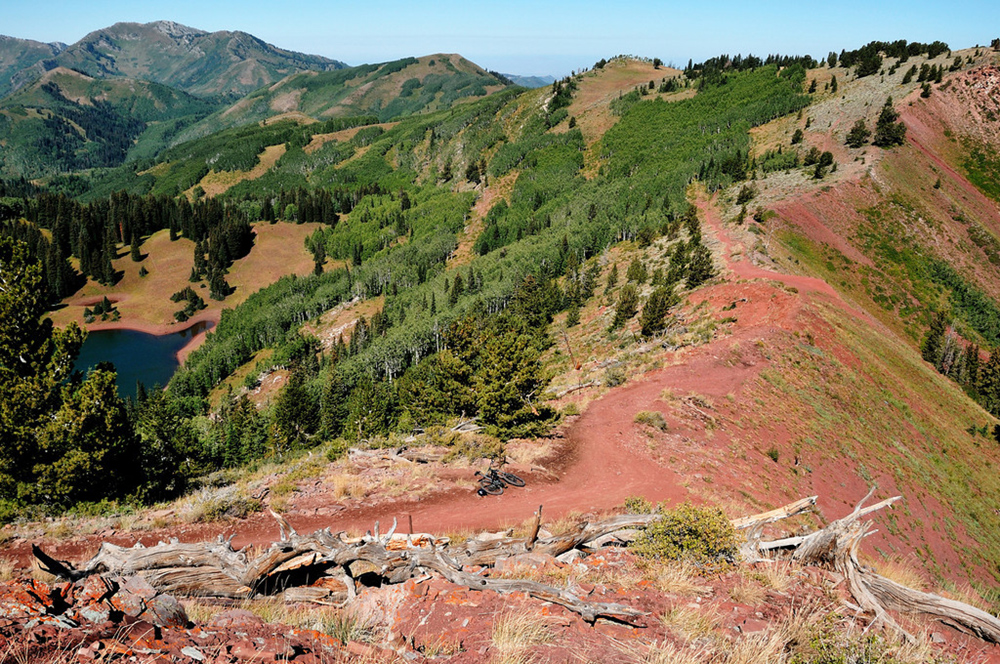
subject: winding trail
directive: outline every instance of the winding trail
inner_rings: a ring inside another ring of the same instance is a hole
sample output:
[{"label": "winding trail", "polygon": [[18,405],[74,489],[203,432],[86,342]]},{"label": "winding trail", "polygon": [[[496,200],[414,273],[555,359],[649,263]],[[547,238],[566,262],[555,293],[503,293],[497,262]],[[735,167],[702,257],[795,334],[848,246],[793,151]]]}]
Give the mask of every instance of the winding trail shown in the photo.
[{"label": "winding trail", "polygon": [[[546,470],[524,473],[529,485],[522,489],[509,489],[501,496],[478,497],[468,489],[455,489],[416,499],[348,507],[323,494],[294,502],[284,516],[301,533],[323,528],[363,532],[379,520],[384,532],[396,518],[400,532],[416,531],[442,533],[470,530],[507,528],[528,520],[540,504],[544,506],[544,519],[549,522],[568,515],[606,511],[622,504],[627,497],[640,495],[651,501],[675,504],[691,497],[683,482],[688,481],[665,461],[658,461],[648,448],[649,439],[633,424],[639,410],[665,410],[664,389],[674,394],[695,393],[719,400],[734,392],[759,371],[759,366],[725,365],[718,360],[730,342],[717,341],[675,353],[669,366],[656,370],[591,402],[585,412],[567,428],[555,454],[544,462]],[[744,298],[740,321],[731,339],[754,340],[779,328],[796,329],[796,319],[803,306],[803,295],[796,296],[764,284],[745,283],[758,280],[776,281],[798,290],[802,294],[830,299],[859,316],[827,283],[819,279],[773,272],[731,257],[736,243],[724,226],[712,200],[702,198],[697,202],[708,231],[721,246],[721,258],[725,268],[722,282],[698,291],[697,297],[714,297],[717,301]],[[247,519],[226,524],[196,524],[144,532],[108,533],[106,538],[94,537],[53,546],[56,555],[73,558],[83,550],[96,548],[95,538],[129,546],[138,540],[147,546],[170,536],[189,542],[233,535],[233,546],[266,545],[280,537],[276,522],[267,514],[255,514]],[[27,561],[31,549],[27,543],[19,543],[5,553]]]}]

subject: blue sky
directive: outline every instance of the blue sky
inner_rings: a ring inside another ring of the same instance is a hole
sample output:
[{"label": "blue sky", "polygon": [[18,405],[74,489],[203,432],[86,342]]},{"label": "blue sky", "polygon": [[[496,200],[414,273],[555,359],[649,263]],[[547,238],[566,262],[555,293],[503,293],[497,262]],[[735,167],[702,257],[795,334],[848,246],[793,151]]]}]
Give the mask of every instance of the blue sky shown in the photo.
[{"label": "blue sky", "polygon": [[503,2],[425,2],[385,0],[376,3],[303,0],[298,2],[185,0],[152,3],[139,0],[39,1],[5,2],[0,17],[0,34],[46,41],[74,42],[90,31],[121,21],[173,20],[202,30],[244,30],[282,48],[322,55],[354,64],[441,52],[457,52],[485,67],[507,73],[564,75],[573,69],[590,66],[598,59],[619,54],[642,55],[680,64],[723,53],[769,53],[826,55],[828,51],[855,48],[873,39],[944,40],[956,49],[986,43],[1000,35],[1000,2],[955,0],[944,4],[920,0],[792,2],[785,0],[761,2],[718,0],[713,2],[629,0],[622,2],[530,2],[522,0]]}]

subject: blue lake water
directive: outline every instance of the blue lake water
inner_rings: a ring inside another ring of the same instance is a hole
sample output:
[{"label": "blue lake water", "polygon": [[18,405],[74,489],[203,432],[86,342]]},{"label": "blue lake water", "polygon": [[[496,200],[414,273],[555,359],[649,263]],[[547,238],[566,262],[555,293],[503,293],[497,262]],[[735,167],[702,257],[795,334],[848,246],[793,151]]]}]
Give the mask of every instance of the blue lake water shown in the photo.
[{"label": "blue lake water", "polygon": [[118,394],[135,398],[138,380],[150,389],[157,384],[165,386],[180,364],[175,354],[196,335],[213,326],[208,322],[200,322],[182,331],[164,335],[155,335],[133,330],[102,330],[90,331],[74,367],[84,372],[103,361],[113,363],[118,371]]}]

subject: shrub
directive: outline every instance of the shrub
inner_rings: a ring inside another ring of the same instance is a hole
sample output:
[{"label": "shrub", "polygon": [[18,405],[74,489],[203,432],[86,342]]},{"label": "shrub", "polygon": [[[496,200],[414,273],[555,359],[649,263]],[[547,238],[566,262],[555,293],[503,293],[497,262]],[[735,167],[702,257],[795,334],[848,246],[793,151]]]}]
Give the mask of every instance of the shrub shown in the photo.
[{"label": "shrub", "polygon": [[648,527],[630,546],[639,555],[647,558],[675,560],[686,559],[696,563],[708,563],[733,560],[737,550],[737,534],[729,520],[719,508],[699,507],[686,502],[670,510],[664,510],[662,504],[658,509],[663,516]]},{"label": "shrub", "polygon": [[325,454],[327,461],[334,462],[346,455],[350,444],[344,438],[337,438],[330,443]]},{"label": "shrub", "polygon": [[779,450],[774,446],[773,446],[767,450],[766,454],[773,462],[778,462],[780,454]]},{"label": "shrub", "polygon": [[627,379],[625,368],[619,365],[615,365],[607,368],[604,373],[603,385],[610,388],[619,386],[625,383]]},{"label": "shrub", "polygon": [[634,416],[634,421],[638,424],[650,426],[658,429],[661,431],[666,431],[668,427],[666,422],[662,413],[657,411],[640,411]]},{"label": "shrub", "polygon": [[654,512],[654,505],[649,501],[643,497],[639,496],[630,496],[625,499],[624,503],[624,507],[627,513],[632,514],[646,514]]}]

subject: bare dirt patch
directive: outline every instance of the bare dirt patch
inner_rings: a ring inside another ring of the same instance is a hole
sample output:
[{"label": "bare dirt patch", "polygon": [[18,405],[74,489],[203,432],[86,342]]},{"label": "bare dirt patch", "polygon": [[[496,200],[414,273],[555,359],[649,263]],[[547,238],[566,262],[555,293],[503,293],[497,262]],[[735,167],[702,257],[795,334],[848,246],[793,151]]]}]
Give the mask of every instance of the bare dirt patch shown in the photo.
[{"label": "bare dirt patch", "polygon": [[232,187],[241,182],[258,179],[270,170],[285,153],[287,148],[285,144],[266,147],[258,157],[258,164],[249,171],[209,171],[198,184],[204,191],[207,196],[212,197],[223,194]]}]

